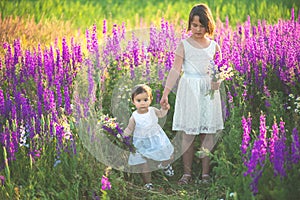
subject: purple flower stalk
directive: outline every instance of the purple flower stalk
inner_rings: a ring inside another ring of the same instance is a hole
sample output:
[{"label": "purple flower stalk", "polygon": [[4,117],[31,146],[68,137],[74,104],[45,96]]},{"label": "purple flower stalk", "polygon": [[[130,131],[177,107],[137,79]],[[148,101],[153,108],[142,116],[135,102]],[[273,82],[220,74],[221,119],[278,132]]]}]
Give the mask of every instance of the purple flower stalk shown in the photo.
[{"label": "purple flower stalk", "polygon": [[282,178],[287,175],[286,174],[285,168],[286,152],[285,154],[286,148],[285,142],[286,140],[284,122],[282,121],[280,121],[280,126],[279,124],[280,130],[279,139],[275,142],[274,155],[275,158],[276,156],[276,159],[274,159],[274,165],[273,163],[274,169],[274,174],[275,176],[280,175]]},{"label": "purple flower stalk", "polygon": [[101,190],[110,190],[111,188],[111,184],[106,176],[103,175],[101,181]]},{"label": "purple flower stalk", "polygon": [[300,147],[298,131],[295,127],[292,132],[292,136],[291,151],[291,155],[292,163],[294,164],[298,164],[300,159]]},{"label": "purple flower stalk", "polygon": [[4,186],[5,182],[5,177],[1,175],[0,176],[0,186]]},{"label": "purple flower stalk", "polygon": [[270,160],[274,165],[274,160],[275,148],[275,144],[278,140],[279,139],[278,137],[279,129],[278,131],[278,126],[275,120],[274,121],[274,125],[273,123],[271,137],[269,140],[269,151],[270,155],[269,156]]},{"label": "purple flower stalk", "polygon": [[243,134],[241,149],[242,154],[246,154],[247,152],[248,146],[249,148],[249,143],[251,139],[250,135],[251,131],[251,127],[252,119],[250,115],[249,116],[247,119],[243,116],[242,119],[242,126],[244,131]]}]

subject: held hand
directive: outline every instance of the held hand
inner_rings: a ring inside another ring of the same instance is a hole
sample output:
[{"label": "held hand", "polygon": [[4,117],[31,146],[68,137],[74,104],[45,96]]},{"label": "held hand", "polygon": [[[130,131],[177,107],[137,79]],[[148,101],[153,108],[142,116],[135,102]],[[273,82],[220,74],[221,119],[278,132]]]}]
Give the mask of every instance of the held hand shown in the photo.
[{"label": "held hand", "polygon": [[161,101],[160,99],[160,104],[163,109],[169,107],[167,106],[171,107],[170,106],[168,102],[168,97],[166,96],[162,96]]},{"label": "held hand", "polygon": [[220,82],[218,82],[212,81],[211,84],[211,90],[219,90],[220,86]]},{"label": "held hand", "polygon": [[169,110],[170,108],[170,104],[166,103],[168,104],[165,104],[161,106],[163,110]]}]

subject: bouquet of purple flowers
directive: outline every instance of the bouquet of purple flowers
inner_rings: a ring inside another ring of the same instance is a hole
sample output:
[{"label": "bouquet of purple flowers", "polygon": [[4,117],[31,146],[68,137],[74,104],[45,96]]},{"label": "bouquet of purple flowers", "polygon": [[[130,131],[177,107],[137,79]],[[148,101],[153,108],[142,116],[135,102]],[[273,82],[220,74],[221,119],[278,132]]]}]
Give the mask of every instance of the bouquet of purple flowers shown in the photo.
[{"label": "bouquet of purple flowers", "polygon": [[99,121],[97,122],[102,125],[101,126],[103,130],[106,134],[109,139],[115,144],[121,148],[129,150],[131,152],[135,152],[135,148],[133,144],[132,143],[132,136],[125,136],[123,133],[123,131],[116,119],[117,118],[112,118],[107,115],[102,115],[104,116],[101,116]]}]

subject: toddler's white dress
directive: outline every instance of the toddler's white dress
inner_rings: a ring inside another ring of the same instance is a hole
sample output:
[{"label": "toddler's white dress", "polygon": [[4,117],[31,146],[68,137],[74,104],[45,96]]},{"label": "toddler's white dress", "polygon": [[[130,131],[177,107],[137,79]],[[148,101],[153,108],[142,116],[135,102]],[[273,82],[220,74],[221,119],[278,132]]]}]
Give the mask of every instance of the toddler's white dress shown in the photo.
[{"label": "toddler's white dress", "polygon": [[182,68],[183,74],[180,79],[176,96],[172,130],[183,131],[187,134],[199,135],[200,133],[213,134],[219,130],[223,129],[223,122],[221,100],[219,91],[215,89],[214,95],[214,99],[210,100],[210,95],[207,95],[211,87],[211,77],[209,68],[210,62],[214,56],[217,43],[211,39],[210,44],[207,48],[197,48],[193,46],[186,40],[182,40],[184,48],[184,59]]},{"label": "toddler's white dress", "polygon": [[169,139],[161,127],[158,123],[158,118],[155,113],[154,107],[149,107],[148,113],[140,114],[135,110],[132,115],[135,121],[135,128],[133,134],[133,144],[136,149],[136,153],[130,153],[128,161],[128,165],[133,165],[142,164],[147,162],[145,158],[151,159],[156,161],[160,161],[169,160],[174,152],[174,148]]}]

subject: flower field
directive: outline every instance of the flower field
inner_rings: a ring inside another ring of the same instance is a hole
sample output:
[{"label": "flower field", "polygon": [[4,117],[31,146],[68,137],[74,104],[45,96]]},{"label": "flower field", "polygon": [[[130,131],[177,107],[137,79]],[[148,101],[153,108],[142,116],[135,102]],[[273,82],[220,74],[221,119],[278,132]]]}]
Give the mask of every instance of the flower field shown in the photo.
[{"label": "flower field", "polygon": [[[130,89],[138,83],[148,83],[154,92],[153,106],[158,105],[166,78],[174,60],[174,51],[179,41],[188,36],[184,26],[180,27],[162,17],[158,25],[128,30],[125,23],[111,24],[105,19],[85,30],[83,38],[65,37],[52,41],[47,45],[25,46],[19,38],[1,43],[0,58],[0,168],[0,199],[7,199],[249,199],[297,199],[300,193],[300,145],[299,141],[300,121],[300,53],[298,49],[300,45],[300,16],[296,8],[290,8],[289,19],[279,19],[274,23],[248,17],[244,22],[231,26],[228,17],[223,22],[218,20],[214,39],[221,45],[223,57],[215,62],[217,66],[228,66],[233,74],[225,80],[221,92],[227,97],[223,99],[225,127],[211,155],[212,181],[211,185],[205,186],[193,183],[187,187],[178,186],[176,182],[182,174],[182,162],[179,156],[174,162],[175,176],[168,179],[159,171],[152,172],[155,191],[144,191],[139,175],[128,169],[125,163],[127,152],[134,151],[130,139],[122,135],[134,107],[130,102]],[[169,97],[171,108],[166,118],[162,123],[163,128],[169,137],[174,140],[177,135],[171,129],[176,90]],[[200,177],[200,161],[195,157],[193,167],[193,177]]]}]

